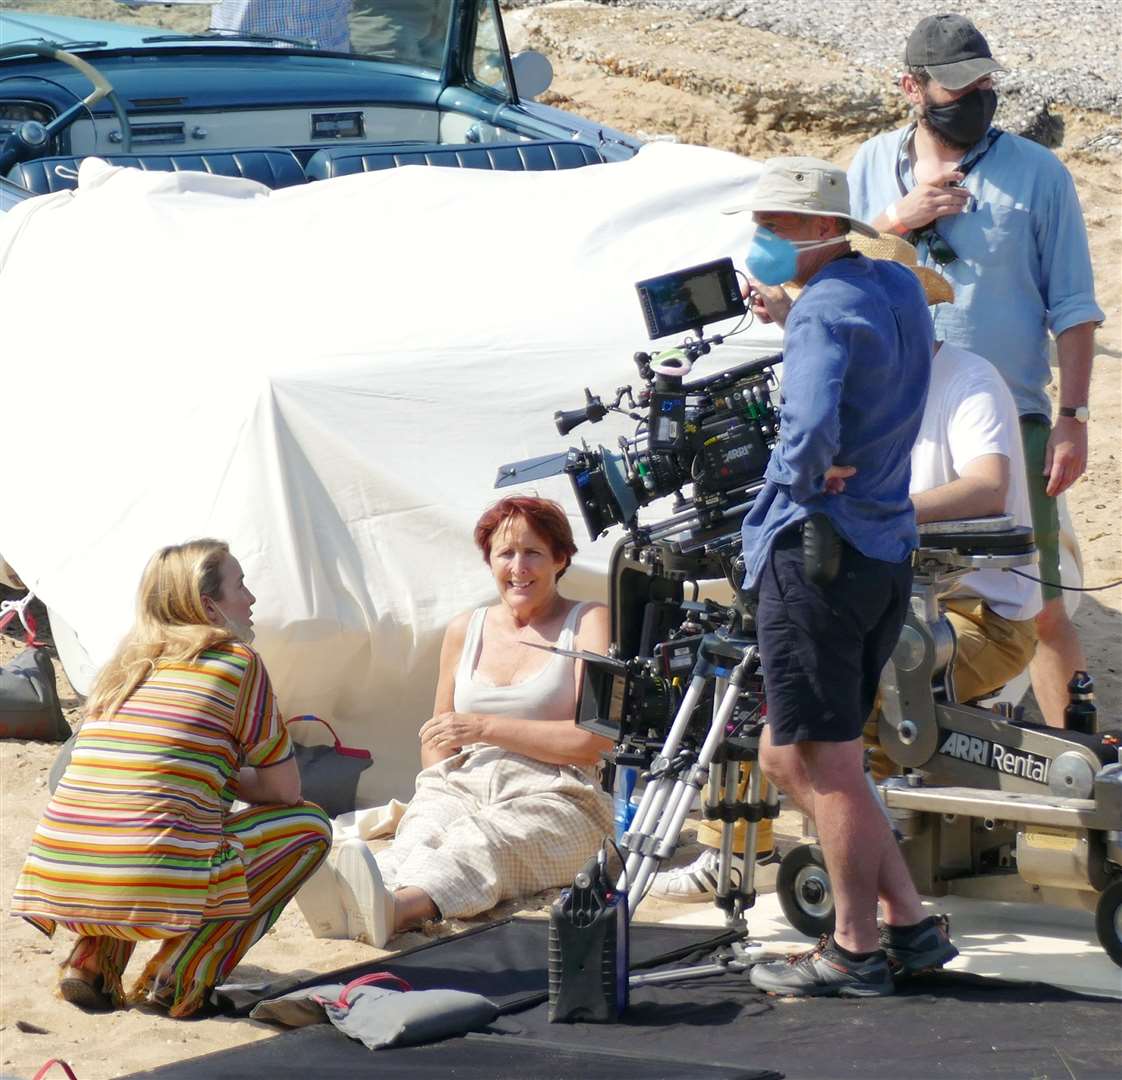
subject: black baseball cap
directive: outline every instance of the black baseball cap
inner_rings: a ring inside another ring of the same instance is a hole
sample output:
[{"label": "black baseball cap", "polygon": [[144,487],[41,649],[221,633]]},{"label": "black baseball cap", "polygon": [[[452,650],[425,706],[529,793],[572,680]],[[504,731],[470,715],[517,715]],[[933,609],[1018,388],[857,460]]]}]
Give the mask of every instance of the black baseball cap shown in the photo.
[{"label": "black baseball cap", "polygon": [[922,67],[942,86],[950,90],[958,90],[995,71],[1005,70],[994,59],[985,38],[969,19],[956,14],[942,14],[922,18],[909,37],[905,48],[905,64],[910,67]]}]

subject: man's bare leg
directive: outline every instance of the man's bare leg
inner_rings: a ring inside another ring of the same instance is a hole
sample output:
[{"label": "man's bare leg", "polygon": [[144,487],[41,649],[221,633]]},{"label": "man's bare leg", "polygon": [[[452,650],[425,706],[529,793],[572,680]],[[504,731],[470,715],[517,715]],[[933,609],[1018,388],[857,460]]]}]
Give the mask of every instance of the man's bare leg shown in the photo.
[{"label": "man's bare leg", "polygon": [[[862,953],[880,947],[876,924],[876,898],[882,901],[886,923],[908,926],[924,918],[923,908],[902,855],[876,797],[863,772],[863,746],[860,739],[847,743],[806,743],[776,747],[771,741],[769,729],[761,738],[760,759],[762,770],[815,822],[834,891],[837,914],[836,940],[845,947]],[[855,870],[858,880],[855,888],[851,883]],[[858,939],[865,943],[860,947],[849,942]]]},{"label": "man's bare leg", "polygon": [[1075,628],[1067,614],[1062,596],[1045,602],[1043,609],[1036,619],[1037,647],[1029,668],[1033,691],[1046,723],[1051,727],[1064,728],[1064,712],[1069,700],[1067,685],[1075,671],[1087,669],[1086,659]]},{"label": "man's bare leg", "polygon": [[835,941],[854,952],[870,952],[880,947],[877,923],[877,897],[882,885],[885,890],[886,915],[891,923],[911,924],[924,918],[923,909],[882,810],[865,777],[862,764],[863,748],[860,738],[843,744],[810,742],[799,745],[814,794],[815,819],[835,898],[836,918]]}]

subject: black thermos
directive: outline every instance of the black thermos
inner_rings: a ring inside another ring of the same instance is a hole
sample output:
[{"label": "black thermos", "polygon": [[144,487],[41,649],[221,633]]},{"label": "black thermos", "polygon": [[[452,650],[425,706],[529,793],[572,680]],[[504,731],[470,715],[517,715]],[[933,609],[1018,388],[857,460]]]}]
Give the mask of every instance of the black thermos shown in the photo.
[{"label": "black thermos", "polygon": [[1097,734],[1097,714],[1094,699],[1094,681],[1086,671],[1076,671],[1068,684],[1069,702],[1065,709],[1064,717],[1066,729],[1087,734]]}]

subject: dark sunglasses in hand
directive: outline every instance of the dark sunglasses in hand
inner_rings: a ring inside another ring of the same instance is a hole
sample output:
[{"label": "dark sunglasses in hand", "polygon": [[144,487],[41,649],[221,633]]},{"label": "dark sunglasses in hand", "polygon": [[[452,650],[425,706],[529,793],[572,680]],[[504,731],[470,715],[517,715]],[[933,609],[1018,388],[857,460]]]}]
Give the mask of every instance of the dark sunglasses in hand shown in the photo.
[{"label": "dark sunglasses in hand", "polygon": [[945,267],[957,261],[957,254],[946,239],[936,229],[934,223],[930,223],[922,228],[911,232],[908,237],[909,242],[914,246],[918,246],[921,241],[925,243],[932,259],[941,267]]}]

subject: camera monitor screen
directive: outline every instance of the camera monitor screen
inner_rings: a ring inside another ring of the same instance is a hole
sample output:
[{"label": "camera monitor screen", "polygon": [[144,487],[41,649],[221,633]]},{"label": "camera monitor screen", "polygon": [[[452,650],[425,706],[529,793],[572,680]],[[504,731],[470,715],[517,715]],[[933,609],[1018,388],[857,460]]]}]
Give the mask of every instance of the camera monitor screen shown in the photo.
[{"label": "camera monitor screen", "polygon": [[636,286],[650,338],[656,339],[743,315],[745,308],[732,259],[725,258],[638,282]]}]

